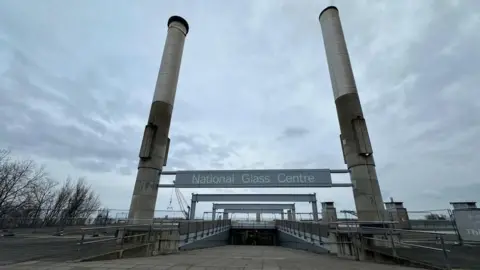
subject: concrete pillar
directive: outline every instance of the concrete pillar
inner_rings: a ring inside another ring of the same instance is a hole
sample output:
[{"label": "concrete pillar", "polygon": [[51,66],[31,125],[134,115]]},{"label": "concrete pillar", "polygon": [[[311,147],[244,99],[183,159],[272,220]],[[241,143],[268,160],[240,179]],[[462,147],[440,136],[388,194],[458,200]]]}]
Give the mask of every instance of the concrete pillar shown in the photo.
[{"label": "concrete pillar", "polygon": [[313,219],[314,221],[318,221],[319,220],[318,215],[317,201],[316,200],[311,202],[312,204],[312,209]]},{"label": "concrete pillar", "polygon": [[291,212],[292,220],[294,220],[295,222],[296,218],[296,213],[295,206],[293,206]]},{"label": "concrete pillar", "polygon": [[256,221],[259,222],[261,221],[261,214],[262,213],[258,212],[256,214]]},{"label": "concrete pillar", "polygon": [[212,208],[212,220],[215,220],[216,212],[216,208]]},{"label": "concrete pillar", "polygon": [[179,16],[171,16],[168,21],[168,32],[158,75],[153,99],[147,124],[140,149],[138,170],[129,212],[129,221],[134,224],[148,224],[152,221],[156,204],[160,177],[163,168],[166,164],[169,144],[169,140],[168,136],[174,103],[185,39],[189,29],[187,21]]},{"label": "concrete pillar", "polygon": [[337,220],[337,216],[336,209],[334,205],[334,202],[322,202],[322,223],[327,223],[336,222]]},{"label": "concrete pillar", "polygon": [[287,220],[292,220],[292,210],[287,210]]},{"label": "concrete pillar", "polygon": [[329,6],[322,11],[319,17],[330,75],[341,133],[340,138],[345,163],[350,171],[350,175],[353,186],[353,193],[359,222],[360,221],[384,221],[385,211],[376,172],[372,149],[356,86],[355,81],[341,24],[338,9],[333,6]]},{"label": "concrete pillar", "polygon": [[194,220],[195,218],[196,204],[197,202],[192,199],[191,203],[190,214],[190,220]]},{"label": "concrete pillar", "polygon": [[410,225],[408,213],[406,209],[403,205],[403,202],[385,202],[386,210],[390,221],[397,222],[395,225],[395,228],[400,229],[411,229]]},{"label": "concrete pillar", "polygon": [[228,220],[228,212],[224,212],[223,214],[223,218],[224,220]]},{"label": "concrete pillar", "polygon": [[281,216],[281,220],[284,220],[284,213],[282,209]]}]

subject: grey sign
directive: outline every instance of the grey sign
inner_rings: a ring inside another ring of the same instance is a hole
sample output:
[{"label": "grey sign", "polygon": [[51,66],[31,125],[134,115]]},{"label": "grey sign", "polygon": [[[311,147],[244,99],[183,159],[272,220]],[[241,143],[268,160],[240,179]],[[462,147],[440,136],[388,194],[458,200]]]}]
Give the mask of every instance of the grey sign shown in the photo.
[{"label": "grey sign", "polygon": [[457,209],[453,211],[454,213],[456,224],[460,235],[463,241],[480,242],[480,209]]},{"label": "grey sign", "polygon": [[175,187],[184,188],[232,188],[237,187],[241,188],[250,187],[254,188],[291,187],[331,187],[332,183],[330,169],[312,169],[310,170],[227,170],[205,171],[178,171],[176,174]]}]

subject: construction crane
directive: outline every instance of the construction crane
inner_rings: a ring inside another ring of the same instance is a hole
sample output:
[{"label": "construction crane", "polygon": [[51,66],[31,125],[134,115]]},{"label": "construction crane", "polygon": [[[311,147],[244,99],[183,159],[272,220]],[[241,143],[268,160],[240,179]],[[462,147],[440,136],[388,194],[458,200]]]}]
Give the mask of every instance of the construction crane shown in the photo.
[{"label": "construction crane", "polygon": [[186,220],[187,219],[189,218],[190,207],[188,204],[188,202],[178,188],[175,188],[176,195],[179,206],[182,213],[184,214]]},{"label": "construction crane", "polygon": [[[175,193],[180,210],[186,219],[190,218],[189,217],[190,206],[188,206],[188,202],[178,188],[175,188]],[[169,204],[169,205],[167,208],[167,210],[172,211],[174,210],[172,206],[173,196],[173,188],[172,191]]]}]

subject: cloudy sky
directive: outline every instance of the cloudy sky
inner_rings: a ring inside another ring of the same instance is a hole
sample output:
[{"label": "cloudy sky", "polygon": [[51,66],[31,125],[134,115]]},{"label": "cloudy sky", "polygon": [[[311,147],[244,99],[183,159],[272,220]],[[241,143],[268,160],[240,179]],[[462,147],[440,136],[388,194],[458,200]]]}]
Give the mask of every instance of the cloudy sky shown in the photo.
[{"label": "cloudy sky", "polygon": [[[70,1],[54,0],[2,0],[0,7],[0,147],[11,149],[16,156],[35,159],[46,166],[55,179],[85,176],[100,194],[105,205],[111,208],[128,209],[136,172],[138,151],[152,98],[166,34],[166,22],[171,15],[182,15],[191,25],[185,46],[170,136],[172,140],[168,169],[344,168],[338,136],[339,130],[318,17],[322,9],[333,2],[339,8],[360,96],[367,121],[376,158],[379,179],[385,201],[390,197],[404,202],[409,210],[448,208],[451,200],[480,200],[480,182],[475,167],[479,165],[480,103],[478,97],[480,50],[480,0],[351,1],[288,1],[272,0],[227,2],[223,1],[85,0]],[[255,190],[182,190],[188,201],[191,193],[245,192],[296,193],[316,192],[319,201],[334,200],[339,210],[354,208],[351,188],[333,189]],[[156,209],[167,209],[172,190],[161,190]],[[349,182],[348,175],[336,176],[334,182]],[[197,208],[199,212],[209,209],[211,204],[203,203]],[[308,205],[298,204],[298,211],[309,211]],[[160,183],[170,183],[173,179],[164,177]]]}]

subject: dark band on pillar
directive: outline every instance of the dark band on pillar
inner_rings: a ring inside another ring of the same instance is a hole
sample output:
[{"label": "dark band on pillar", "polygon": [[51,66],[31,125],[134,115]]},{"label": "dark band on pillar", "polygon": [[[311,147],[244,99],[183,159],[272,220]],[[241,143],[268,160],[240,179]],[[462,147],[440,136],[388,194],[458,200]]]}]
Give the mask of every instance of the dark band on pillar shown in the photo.
[{"label": "dark band on pillar", "polygon": [[168,21],[167,26],[170,26],[171,23],[176,22],[180,23],[184,26],[186,31],[185,34],[188,34],[189,30],[189,25],[187,21],[183,18],[179,16],[171,16]]},{"label": "dark band on pillar", "polygon": [[319,18],[321,18],[322,14],[326,11],[330,9],[334,9],[338,11],[338,8],[334,6],[329,6],[327,7],[320,13]]}]

